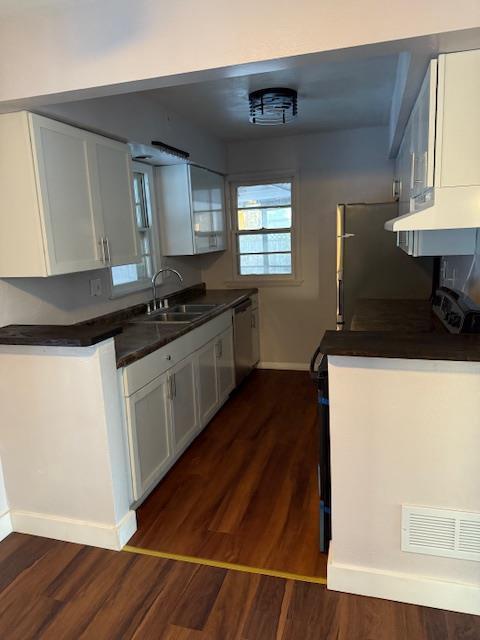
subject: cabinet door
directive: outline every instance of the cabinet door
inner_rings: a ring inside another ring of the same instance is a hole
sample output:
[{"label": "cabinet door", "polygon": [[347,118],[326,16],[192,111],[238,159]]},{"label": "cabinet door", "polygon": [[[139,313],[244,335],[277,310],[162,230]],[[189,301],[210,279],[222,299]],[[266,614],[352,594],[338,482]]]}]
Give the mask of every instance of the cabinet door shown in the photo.
[{"label": "cabinet door", "polygon": [[257,365],[260,359],[260,349],[259,340],[260,336],[259,329],[259,317],[258,308],[254,308],[252,311],[252,318],[251,316],[252,324],[252,362],[253,366]]},{"label": "cabinet door", "polygon": [[92,135],[91,140],[94,156],[93,164],[95,169],[94,192],[98,206],[102,213],[104,233],[107,244],[107,260],[111,266],[115,266],[134,263],[140,260],[138,229],[134,211],[132,189],[133,181],[129,155],[125,144],[97,136]]},{"label": "cabinet door", "polygon": [[198,385],[200,413],[200,421],[202,426],[205,426],[213,416],[218,408],[219,396],[217,382],[217,353],[216,340],[212,340],[199,350],[198,355]]},{"label": "cabinet door", "polygon": [[39,198],[42,210],[43,230],[47,249],[46,253],[48,274],[52,275],[101,268],[104,264],[99,244],[102,231],[102,220],[92,198],[91,186],[92,170],[88,144],[88,133],[76,128],[30,113],[29,118],[34,157],[34,161],[39,187]]},{"label": "cabinet door", "polygon": [[174,453],[176,454],[183,450],[193,438],[199,429],[200,424],[198,414],[196,380],[196,357],[192,356],[180,362],[172,369],[169,376],[172,420],[173,443]]},{"label": "cabinet door", "polygon": [[160,376],[128,398],[126,398],[126,411],[133,484],[133,493],[135,501],[140,499],[162,476],[167,470],[173,453],[171,442],[171,420],[169,400],[169,380],[168,373]]},{"label": "cabinet door", "polygon": [[403,215],[410,211],[411,183],[411,163],[412,159],[411,144],[411,125],[410,121],[407,125],[400,147],[396,162],[396,175],[399,182],[399,215]]},{"label": "cabinet door", "polygon": [[413,160],[412,173],[412,197],[416,198],[422,195],[426,189],[433,187],[434,171],[435,120],[436,116],[436,98],[437,70],[436,61],[432,61],[423,82],[412,113],[412,156]]},{"label": "cabinet door", "polygon": [[226,399],[234,387],[235,381],[234,353],[233,340],[233,329],[229,328],[215,340],[217,363],[217,380],[219,403],[222,404]]},{"label": "cabinet door", "polygon": [[223,176],[199,167],[190,166],[190,179],[192,195],[192,220],[196,253],[201,253],[217,251],[225,248],[224,191],[224,181]]}]

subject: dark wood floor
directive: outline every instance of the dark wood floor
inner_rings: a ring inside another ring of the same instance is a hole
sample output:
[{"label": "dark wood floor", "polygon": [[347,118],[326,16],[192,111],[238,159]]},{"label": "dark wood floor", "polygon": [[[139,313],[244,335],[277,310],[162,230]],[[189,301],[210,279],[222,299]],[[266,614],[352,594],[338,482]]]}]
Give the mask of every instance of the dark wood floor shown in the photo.
[{"label": "dark wood floor", "polygon": [[324,586],[149,557],[123,552],[115,552],[13,533],[0,544],[0,639],[5,640],[258,640],[480,640],[480,618],[425,608],[327,591]]},{"label": "dark wood floor", "polygon": [[137,511],[138,531],[128,544],[165,552],[187,555],[312,576],[326,576],[326,556],[319,554],[316,413],[315,390],[307,373],[286,371],[255,371],[232,397],[145,502]]}]

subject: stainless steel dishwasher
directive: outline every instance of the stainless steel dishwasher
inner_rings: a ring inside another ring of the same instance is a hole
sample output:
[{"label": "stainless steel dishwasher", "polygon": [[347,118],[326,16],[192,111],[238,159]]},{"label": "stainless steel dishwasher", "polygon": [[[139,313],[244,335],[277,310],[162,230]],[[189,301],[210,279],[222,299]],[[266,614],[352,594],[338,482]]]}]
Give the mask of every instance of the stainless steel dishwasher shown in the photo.
[{"label": "stainless steel dishwasher", "polygon": [[254,366],[253,357],[252,328],[252,302],[249,297],[247,300],[234,307],[234,338],[235,362],[236,384],[238,385],[252,370]]}]

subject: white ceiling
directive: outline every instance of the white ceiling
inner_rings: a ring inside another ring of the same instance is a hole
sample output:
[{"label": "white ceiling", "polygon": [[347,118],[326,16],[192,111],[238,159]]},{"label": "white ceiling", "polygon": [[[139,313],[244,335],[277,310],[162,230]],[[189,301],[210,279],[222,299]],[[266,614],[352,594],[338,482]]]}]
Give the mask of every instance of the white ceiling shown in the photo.
[{"label": "white ceiling", "polygon": [[[165,107],[212,132],[218,137],[228,141],[233,140],[305,133],[314,131],[384,125],[388,124],[391,102],[395,81],[398,56],[395,54],[367,59],[355,59],[299,64],[293,68],[270,72],[156,89],[144,93]],[[281,127],[256,126],[249,123],[248,93],[265,87],[286,87],[298,89],[298,116],[296,121]]]}]

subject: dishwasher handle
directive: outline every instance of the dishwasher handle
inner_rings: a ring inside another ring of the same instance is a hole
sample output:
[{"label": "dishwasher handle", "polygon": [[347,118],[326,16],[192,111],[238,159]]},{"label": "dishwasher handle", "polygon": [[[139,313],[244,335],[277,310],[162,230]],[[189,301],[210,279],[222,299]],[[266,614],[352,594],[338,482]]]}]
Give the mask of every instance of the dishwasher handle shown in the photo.
[{"label": "dishwasher handle", "polygon": [[250,307],[252,306],[252,302],[250,298],[248,298],[248,299],[234,307],[234,313],[236,314],[244,312]]}]

